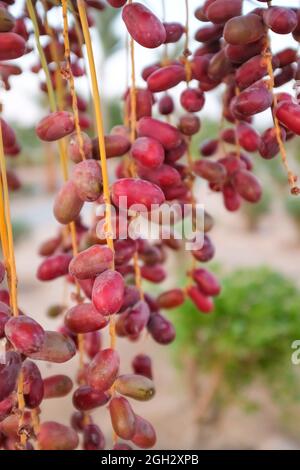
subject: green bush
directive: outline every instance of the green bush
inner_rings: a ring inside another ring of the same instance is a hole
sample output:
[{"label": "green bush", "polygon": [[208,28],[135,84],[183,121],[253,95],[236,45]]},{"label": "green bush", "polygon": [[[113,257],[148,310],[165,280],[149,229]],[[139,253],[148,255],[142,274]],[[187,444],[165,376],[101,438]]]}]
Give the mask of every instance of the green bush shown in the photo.
[{"label": "green bush", "polygon": [[177,331],[177,339],[175,347],[176,354],[179,359],[188,355],[194,359],[201,371],[210,371],[217,365],[223,369],[223,382],[230,393],[237,393],[245,383],[250,382],[259,377],[265,381],[273,392],[279,393],[281,397],[299,396],[299,390],[296,371],[297,367],[291,363],[291,356],[293,352],[291,345],[293,341],[300,338],[300,293],[291,281],[279,274],[264,268],[256,269],[238,270],[226,276],[223,280],[223,289],[221,295],[216,299],[214,312],[209,315],[200,314],[189,301],[172,315]]}]

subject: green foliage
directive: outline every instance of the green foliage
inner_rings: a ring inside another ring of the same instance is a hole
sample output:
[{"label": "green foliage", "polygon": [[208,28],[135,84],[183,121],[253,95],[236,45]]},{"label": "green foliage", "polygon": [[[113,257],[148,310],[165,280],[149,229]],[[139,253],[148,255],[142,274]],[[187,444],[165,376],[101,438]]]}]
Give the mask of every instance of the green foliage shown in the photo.
[{"label": "green foliage", "polygon": [[295,367],[291,362],[291,345],[294,340],[300,338],[300,320],[299,316],[300,294],[292,282],[277,273],[265,268],[259,269],[239,270],[225,277],[223,281],[223,289],[221,295],[216,299],[214,312],[209,315],[200,314],[190,301],[174,313],[174,320],[177,331],[176,352],[178,359],[188,354],[194,357],[202,371],[209,370],[217,364],[224,368],[224,381],[235,394],[243,384],[260,376],[267,382],[274,392],[299,392],[299,388],[295,387]]}]

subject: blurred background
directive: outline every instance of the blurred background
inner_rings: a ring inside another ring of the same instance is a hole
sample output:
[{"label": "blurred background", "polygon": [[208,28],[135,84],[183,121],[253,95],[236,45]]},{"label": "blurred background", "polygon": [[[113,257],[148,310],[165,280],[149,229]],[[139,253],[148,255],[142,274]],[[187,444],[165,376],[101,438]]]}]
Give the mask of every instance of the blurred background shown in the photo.
[{"label": "blurred background", "polygon": [[[215,312],[208,316],[201,315],[189,304],[167,314],[177,327],[177,338],[173,346],[165,348],[156,344],[148,336],[136,344],[128,344],[122,339],[118,340],[124,371],[130,371],[130,363],[135,353],[144,352],[153,357],[154,378],[157,385],[157,396],[149,403],[134,406],[155,425],[158,436],[158,449],[300,449],[300,366],[292,362],[293,342],[300,339],[300,200],[289,195],[287,179],[279,156],[268,162],[257,155],[253,155],[255,174],[263,181],[264,195],[260,204],[254,206],[244,202],[241,212],[231,214],[224,209],[218,194],[210,192],[205,183],[199,185],[198,197],[215,220],[215,226],[211,234],[217,253],[211,267],[222,280],[223,290],[216,303]],[[35,54],[31,53],[18,62],[26,69],[22,77],[12,77],[10,92],[0,92],[4,116],[14,127],[23,146],[21,158],[8,160],[8,168],[15,169],[22,182],[22,188],[12,194],[12,213],[16,246],[20,304],[22,309],[52,329],[62,321],[45,316],[49,306],[59,303],[67,304],[69,295],[66,285],[58,280],[44,285],[36,280],[35,273],[39,264],[38,247],[42,241],[56,233],[57,225],[52,213],[53,197],[60,185],[61,177],[55,147],[41,145],[34,133],[34,124],[45,114],[46,98],[39,88],[42,76],[32,75],[29,68],[35,63]],[[122,122],[121,98],[129,82],[125,34],[118,12],[112,9],[99,13],[92,33],[103,100],[106,130]],[[200,115],[203,127],[193,142],[193,156],[198,159],[200,143],[205,139],[214,137],[218,131],[221,113],[221,89],[206,94],[207,103]],[[153,293],[183,284],[183,265],[188,265],[187,253],[170,254],[169,266],[171,274],[162,286],[146,286]],[[52,419],[54,415],[67,424],[72,410],[71,401],[67,398],[47,402],[43,409],[43,419]],[[136,47],[138,85],[143,86],[140,70],[159,59],[158,53]],[[185,21],[184,0],[165,0],[167,21]],[[287,143],[290,164],[296,174],[300,174],[300,160],[299,139]],[[78,359],[74,358],[70,363],[54,366],[42,365],[44,376],[57,372],[75,374]],[[95,420],[104,429],[109,444],[111,437],[106,411],[101,409],[95,413]],[[256,126],[261,132],[272,124],[270,113],[264,113],[256,119]],[[289,36],[277,38],[273,35],[273,49],[275,53],[291,44]],[[89,97],[88,77],[78,78],[75,86],[79,94]],[[194,32],[199,25],[193,16],[194,9],[204,3],[199,0],[190,0],[191,27]],[[145,1],[162,18],[161,1]],[[183,43],[170,49],[168,54],[176,56],[182,52]],[[253,0],[244,2],[246,11],[262,4]],[[173,94],[179,111],[180,86]],[[24,2],[17,0],[15,8],[20,11]],[[300,6],[298,1],[288,0],[289,6]],[[281,88],[292,92],[293,84]],[[57,25],[58,17],[53,15],[52,22]],[[191,43],[191,50],[195,49],[198,43]],[[103,338],[103,345],[107,345],[107,338]],[[273,1],[281,5],[286,2]]]}]

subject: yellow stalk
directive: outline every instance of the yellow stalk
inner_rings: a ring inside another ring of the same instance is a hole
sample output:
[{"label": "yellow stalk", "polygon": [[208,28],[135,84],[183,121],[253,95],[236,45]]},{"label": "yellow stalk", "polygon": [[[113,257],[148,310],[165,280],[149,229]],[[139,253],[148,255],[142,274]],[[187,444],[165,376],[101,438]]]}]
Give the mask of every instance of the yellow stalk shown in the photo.
[{"label": "yellow stalk", "polygon": [[106,207],[106,232],[108,233],[107,242],[108,246],[114,251],[113,237],[112,233],[110,199],[110,193],[106,154],[104,135],[104,128],[101,107],[101,100],[97,80],[93,51],[86,13],[84,0],[77,0],[78,9],[84,37],[87,53],[90,72],[92,85],[93,103],[94,101],[99,147],[101,164],[103,181],[103,187],[104,199]]},{"label": "yellow stalk", "polygon": [[70,54],[70,46],[68,29],[68,25],[67,6],[68,8],[67,0],[61,0],[63,13],[63,32],[65,52],[65,57],[67,73],[70,87],[70,92],[72,100],[72,107],[74,115],[75,127],[79,145],[79,149],[80,153],[82,159],[85,160],[84,147],[83,137],[82,136],[80,126],[77,99],[75,88],[75,83],[74,78],[71,67]]},{"label": "yellow stalk", "polygon": [[59,111],[64,109],[64,97],[65,99],[62,78],[59,64],[59,60],[57,48],[57,40],[55,34],[53,30],[50,26],[48,22],[47,15],[47,9],[46,0],[41,0],[44,7],[44,24],[47,35],[51,38],[49,45],[52,58],[53,58],[56,65],[55,72],[55,80],[57,93],[57,99]]},{"label": "yellow stalk", "polygon": [[[17,278],[15,258],[14,250],[13,233],[11,221],[9,194],[6,170],[6,165],[4,153],[2,133],[2,127],[0,124],[0,161],[1,179],[0,192],[1,202],[0,206],[1,214],[1,238],[4,256],[5,256],[10,297],[10,303],[12,310],[14,316],[18,316],[17,287]],[[21,373],[19,377],[17,390],[18,404],[18,408],[20,413],[19,424],[19,428],[21,428],[23,423],[25,406],[23,392],[23,378]],[[26,434],[21,432],[20,442],[23,449],[26,444]]]},{"label": "yellow stalk", "polygon": [[[280,125],[275,113],[275,108],[277,104],[277,97],[273,94],[274,82],[274,74],[272,62],[272,55],[269,36],[267,35],[265,39],[266,43],[263,52],[263,56],[265,60],[267,66],[268,74],[270,78],[269,85],[270,90],[273,96],[273,101],[271,110],[275,128],[276,132],[276,136],[281,156],[282,162],[287,173],[288,179],[289,184],[291,189],[291,193],[295,195],[300,195],[300,188],[296,184],[297,178],[291,170],[290,170],[288,162],[286,150],[282,139]],[[270,3],[268,1],[268,7],[270,7]]]},{"label": "yellow stalk", "polygon": [[33,26],[35,37],[37,47],[42,67],[45,74],[46,81],[48,93],[49,102],[51,111],[54,112],[56,111],[56,103],[55,96],[47,63],[43,49],[40,42],[39,33],[39,29],[36,14],[33,5],[32,0],[26,0],[27,7],[30,19],[31,19]]},{"label": "yellow stalk", "polygon": [[[93,51],[86,13],[84,0],[77,0],[78,9],[85,42],[92,85],[92,92],[95,111],[100,157],[102,173],[104,201],[106,206],[105,219],[105,224],[107,236],[107,244],[114,253],[114,248],[112,226],[111,217],[110,194],[108,171],[107,165],[104,132],[104,128],[101,107],[101,99],[98,85],[95,65]],[[116,339],[115,322],[114,316],[111,316],[110,321],[110,328],[109,328],[111,347],[115,348]],[[114,261],[111,266],[114,270]]]}]

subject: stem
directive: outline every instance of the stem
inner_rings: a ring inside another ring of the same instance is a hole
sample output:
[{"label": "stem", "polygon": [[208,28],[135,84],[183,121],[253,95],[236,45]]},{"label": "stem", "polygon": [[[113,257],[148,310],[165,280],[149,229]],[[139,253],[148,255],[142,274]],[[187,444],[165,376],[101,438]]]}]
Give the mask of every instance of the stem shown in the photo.
[{"label": "stem", "polygon": [[[5,257],[10,297],[10,303],[14,317],[17,317],[19,313],[17,299],[17,278],[12,227],[11,218],[9,195],[6,170],[6,165],[4,153],[2,133],[2,127],[0,122],[0,165],[1,175],[0,194],[1,202],[0,206],[1,214],[1,238],[4,257]],[[25,405],[23,393],[23,376],[21,371],[19,376],[17,389],[18,407],[20,414],[19,423],[19,427],[21,430],[24,420],[24,413]],[[21,431],[20,439],[20,443],[23,449],[26,444],[26,434]]]},{"label": "stem", "polygon": [[[266,34],[265,43],[266,41],[265,47],[262,54],[266,62],[269,78],[270,76],[269,84],[269,88],[272,93],[273,97],[273,101],[271,109],[273,119],[275,128],[277,141],[280,151],[282,162],[284,166],[288,176],[288,180],[291,190],[291,194],[298,195],[300,194],[300,188],[296,184],[297,178],[295,174],[290,170],[287,157],[286,149],[285,149],[281,134],[281,129],[278,120],[276,116],[275,110],[277,103],[277,99],[273,92],[274,84],[274,73],[272,63],[272,53],[270,44],[270,40],[268,34]],[[271,2],[267,2],[269,8],[271,6]]]},{"label": "stem", "polygon": [[98,136],[100,156],[103,180],[103,190],[106,207],[106,228],[108,233],[107,242],[109,247],[114,251],[113,239],[111,221],[110,194],[106,154],[104,135],[104,128],[101,107],[101,100],[97,80],[93,51],[86,13],[84,0],[77,0],[78,8],[85,41],[91,77],[93,99],[95,108],[95,112]]},{"label": "stem", "polygon": [[54,60],[56,64],[55,73],[55,81],[57,92],[57,96],[58,108],[63,111],[64,108],[64,102],[65,96],[63,87],[62,78],[60,71],[59,59],[57,51],[57,40],[55,34],[53,30],[50,26],[48,22],[47,13],[47,9],[46,0],[41,0],[44,8],[44,24],[47,35],[52,39],[49,44],[50,50],[51,55]]},{"label": "stem", "polygon": [[186,19],[185,30],[185,46],[183,54],[184,61],[186,73],[186,79],[187,85],[188,85],[192,78],[192,71],[191,64],[188,58],[191,54],[190,50],[189,49],[190,32],[189,21],[189,0],[185,0]]},{"label": "stem", "polygon": [[[131,70],[131,78],[130,101],[130,108],[131,114],[130,118],[131,132],[131,143],[135,142],[136,135],[137,113],[136,85],[136,79],[135,56],[135,46],[134,39],[130,36],[130,48]],[[141,300],[144,300],[144,294],[142,286],[142,282],[141,269],[139,263],[138,251],[136,251],[133,259],[135,275],[135,282],[136,286],[139,291]],[[132,177],[137,177],[137,172],[135,163],[132,158],[129,164],[129,171]],[[132,0],[131,1],[128,3],[132,3]]]},{"label": "stem", "polygon": [[4,198],[1,202],[1,206],[4,210],[4,218],[1,222],[1,226],[6,224],[6,235],[4,235],[4,226],[1,238],[3,239],[8,258],[7,261],[10,298],[10,302],[13,313],[14,316],[18,316],[17,291],[17,279],[15,257],[14,250],[13,233],[11,221],[11,217],[8,186],[6,170],[6,163],[4,153],[2,134],[2,128],[0,124],[0,167],[2,184],[1,182],[1,199]]},{"label": "stem", "polygon": [[31,19],[33,26],[36,43],[41,63],[45,75],[48,93],[49,102],[51,111],[54,112],[56,111],[56,103],[54,90],[52,84],[51,77],[49,71],[48,66],[43,49],[40,42],[39,33],[39,29],[36,14],[33,5],[32,0],[26,0],[27,7],[30,19]]},{"label": "stem", "polygon": [[[106,208],[105,218],[106,224],[107,244],[114,253],[114,248],[112,227],[111,216],[110,193],[105,144],[104,135],[104,128],[101,107],[101,101],[98,84],[91,40],[86,13],[85,4],[83,0],[77,0],[77,4],[85,42],[87,53],[90,72],[92,85],[92,91],[96,120],[99,146],[103,183],[103,188],[104,200]],[[114,316],[111,316],[110,321],[110,335],[111,347],[114,348],[116,340],[115,323]],[[111,266],[114,270],[114,261]]]},{"label": "stem", "polygon": [[82,160],[86,159],[84,152],[84,144],[80,126],[77,98],[75,88],[75,83],[74,78],[71,67],[70,52],[70,46],[68,28],[67,4],[67,0],[61,0],[63,13],[63,32],[65,52],[66,70],[69,82],[70,88],[70,92],[72,100],[72,106],[74,117],[75,127],[79,145],[79,150]]}]

